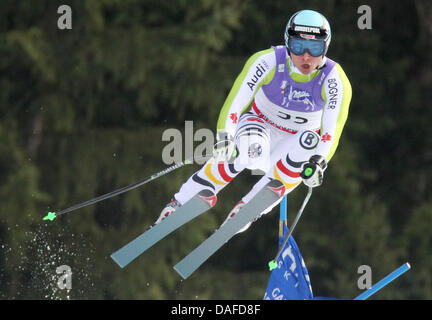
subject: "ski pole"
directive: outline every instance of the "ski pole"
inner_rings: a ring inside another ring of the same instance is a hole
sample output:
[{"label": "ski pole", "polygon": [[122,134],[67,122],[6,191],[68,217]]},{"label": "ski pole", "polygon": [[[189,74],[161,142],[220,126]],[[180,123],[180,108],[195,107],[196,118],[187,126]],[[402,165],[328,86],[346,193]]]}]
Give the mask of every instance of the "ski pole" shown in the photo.
[{"label": "ski pole", "polygon": [[277,254],[273,260],[268,263],[269,269],[271,271],[277,268],[277,261],[282,251],[293,231],[302,214],[304,209],[310,198],[312,193],[312,187],[308,187],[308,192],[299,211],[298,212],[296,217],[290,229],[288,234],[285,236],[284,240],[277,253]]},{"label": "ski pole", "polygon": [[[113,197],[131,190],[145,184],[150,182],[166,174],[184,166],[193,163],[194,158],[191,158],[179,163],[169,167],[157,173],[156,173],[145,179],[124,187],[105,194],[100,196],[75,205],[60,211],[56,212],[48,212],[46,216],[42,219],[53,221],[57,217],[64,214],[104,200]],[[194,160],[201,159],[205,159],[210,157],[213,155],[207,155],[202,157],[197,158]]]},{"label": "ski pole", "polygon": [[284,195],[284,196],[280,204],[280,214],[279,233],[279,237],[282,237],[283,235],[284,226],[287,225],[287,195]]},{"label": "ski pole", "polygon": [[369,297],[388,284],[410,269],[410,267],[411,267],[409,263],[405,263],[405,264],[401,266],[390,274],[371,287],[355,298],[352,300],[365,300]]}]

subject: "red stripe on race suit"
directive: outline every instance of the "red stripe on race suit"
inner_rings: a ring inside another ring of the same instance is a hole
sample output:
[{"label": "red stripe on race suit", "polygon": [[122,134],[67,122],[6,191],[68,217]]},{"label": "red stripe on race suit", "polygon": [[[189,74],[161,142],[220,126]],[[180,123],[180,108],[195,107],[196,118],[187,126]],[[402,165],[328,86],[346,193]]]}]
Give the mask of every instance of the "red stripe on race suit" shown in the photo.
[{"label": "red stripe on race suit", "polygon": [[[254,100],[252,104],[253,109],[261,119],[262,119],[274,127],[285,132],[291,133],[292,134],[296,134],[298,131],[290,129],[285,128],[277,125],[273,122],[268,119],[258,108]],[[320,134],[320,129],[316,129],[315,132],[319,134]]]},{"label": "red stripe on race suit", "polygon": [[224,162],[219,162],[218,165],[218,170],[222,178],[227,182],[230,182],[234,179],[228,175],[225,170],[224,166]]},{"label": "red stripe on race suit", "polygon": [[277,125],[271,121],[264,115],[262,113],[258,108],[256,105],[255,101],[254,100],[252,106],[254,111],[256,112],[259,117],[271,125],[285,132],[287,132],[293,134],[297,133],[297,131],[289,129],[287,129]]},{"label": "red stripe on race suit", "polygon": [[300,172],[294,172],[290,170],[284,166],[281,160],[280,159],[277,163],[277,165],[278,169],[286,175],[293,178],[298,178],[300,176]]}]

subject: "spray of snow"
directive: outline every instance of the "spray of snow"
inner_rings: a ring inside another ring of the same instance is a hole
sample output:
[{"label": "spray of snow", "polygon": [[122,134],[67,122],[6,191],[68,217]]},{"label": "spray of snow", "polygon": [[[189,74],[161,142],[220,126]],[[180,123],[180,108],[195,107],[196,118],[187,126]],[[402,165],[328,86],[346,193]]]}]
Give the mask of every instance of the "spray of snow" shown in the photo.
[{"label": "spray of snow", "polygon": [[[25,233],[25,238],[17,248],[7,244],[4,240],[0,239],[0,251],[4,261],[2,266],[0,263],[0,279],[4,280],[2,288],[8,292],[0,292],[0,299],[47,299],[52,300],[79,299],[90,294],[95,289],[92,272],[93,268],[91,258],[94,253],[94,248],[84,235],[71,233],[67,225],[54,234],[49,225],[42,223],[36,225],[33,231]],[[64,274],[56,272],[60,266],[69,266],[72,273],[69,289],[60,283]],[[8,233],[13,237],[14,233],[19,231],[19,225],[15,228],[8,228]]]}]

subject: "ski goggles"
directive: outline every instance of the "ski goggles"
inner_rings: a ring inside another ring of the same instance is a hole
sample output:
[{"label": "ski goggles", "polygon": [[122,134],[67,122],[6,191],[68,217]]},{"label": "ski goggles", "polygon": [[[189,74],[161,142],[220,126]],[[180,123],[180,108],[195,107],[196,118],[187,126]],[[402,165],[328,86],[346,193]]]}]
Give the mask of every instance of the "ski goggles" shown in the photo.
[{"label": "ski goggles", "polygon": [[307,51],[310,55],[314,57],[318,57],[324,55],[325,49],[325,42],[323,41],[311,40],[300,39],[291,37],[288,42],[288,48],[293,54],[298,55],[302,55]]}]

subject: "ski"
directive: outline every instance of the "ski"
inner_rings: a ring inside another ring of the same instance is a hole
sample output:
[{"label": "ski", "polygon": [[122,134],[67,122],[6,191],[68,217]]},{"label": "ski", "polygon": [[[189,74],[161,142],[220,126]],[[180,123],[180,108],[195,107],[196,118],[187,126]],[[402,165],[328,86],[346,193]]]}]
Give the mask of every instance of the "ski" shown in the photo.
[{"label": "ski", "polygon": [[259,216],[259,214],[269,207],[283,196],[285,192],[285,186],[278,180],[271,180],[268,184],[255,195],[234,217],[230,219],[222,226],[217,230],[206,240],[181,261],[174,266],[174,269],[185,279],[187,278],[207,260],[211,256],[227,242],[243,227],[255,218]]},{"label": "ski", "polygon": [[211,208],[216,204],[217,199],[215,194],[209,190],[205,189],[200,192],[170,215],[159,223],[149,229],[117,251],[112,254],[111,257],[122,269],[156,243],[161,240],[166,236],[188,222]]}]

